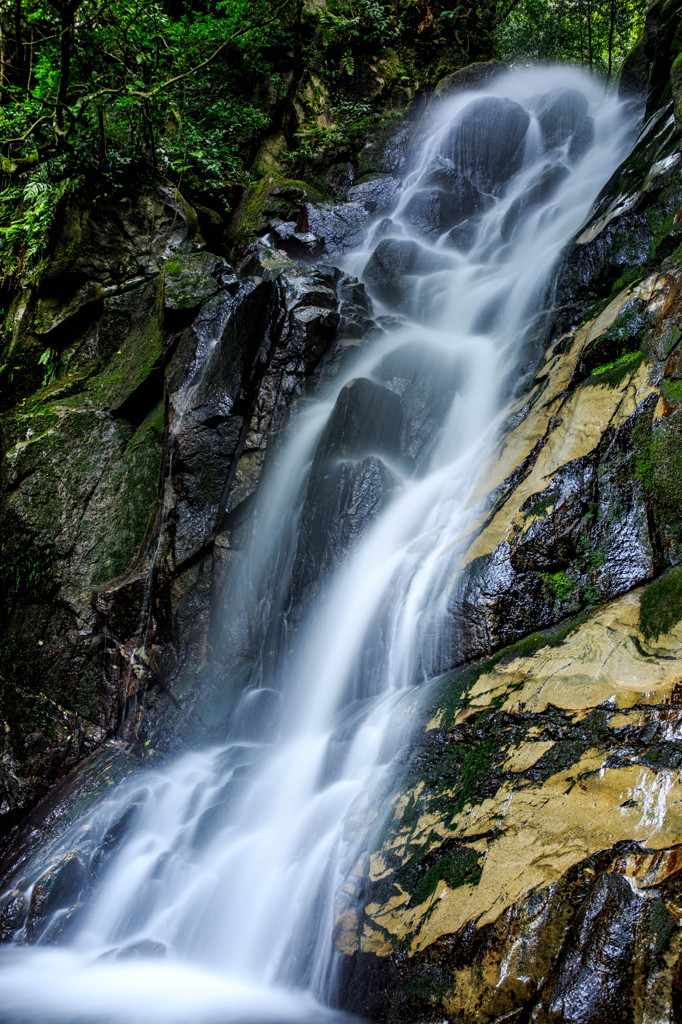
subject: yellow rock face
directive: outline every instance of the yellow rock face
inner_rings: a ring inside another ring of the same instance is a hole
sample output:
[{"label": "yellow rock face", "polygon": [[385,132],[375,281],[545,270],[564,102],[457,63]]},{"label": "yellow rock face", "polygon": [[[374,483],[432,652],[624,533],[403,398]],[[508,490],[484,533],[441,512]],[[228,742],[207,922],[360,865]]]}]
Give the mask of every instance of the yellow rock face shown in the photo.
[{"label": "yellow rock face", "polygon": [[654,644],[648,644],[639,631],[638,622],[641,591],[637,590],[608,605],[568,636],[560,647],[544,647],[531,658],[518,658],[482,676],[468,694],[473,707],[488,707],[495,698],[505,697],[504,711],[540,713],[551,706],[581,713],[607,703],[617,710],[644,704],[659,704],[669,698],[681,677],[679,655],[682,648],[682,623]]},{"label": "yellow rock face", "polygon": [[[505,435],[481,477],[482,483],[472,497],[471,504],[476,505],[501,484],[526,460],[539,441],[547,438],[531,472],[516,489],[500,511],[483,530],[475,535],[464,559],[464,564],[491,552],[508,537],[517,520],[520,507],[529,496],[545,489],[558,470],[569,461],[586,455],[596,447],[606,430],[621,424],[654,389],[649,383],[647,365],[639,366],[621,388],[614,388],[589,380],[569,394],[568,389],[581,355],[587,346],[611,326],[628,302],[637,296],[655,306],[667,292],[669,283],[667,277],[655,275],[637,286],[623,291],[594,319],[581,328],[569,339],[563,338],[550,347],[534,389],[523,401],[529,411],[514,430]],[[558,354],[563,345],[567,349]]]},{"label": "yellow rock face", "polygon": [[[537,770],[562,745],[548,736],[547,718],[561,709],[563,725],[573,728],[598,713],[602,737],[651,724],[670,737],[682,737],[682,624],[650,646],[638,626],[641,591],[635,591],[599,610],[577,627],[557,646],[543,646],[531,657],[509,657],[484,674],[460,697],[466,713],[456,718],[454,728],[466,729],[483,714],[524,723],[511,744],[502,740],[491,756],[501,783],[492,797],[468,803],[453,815],[458,785],[435,794],[421,781],[395,800],[393,825],[382,848],[370,860],[368,879],[388,885],[389,898],[366,904],[361,918],[339,922],[337,949],[347,953],[357,949],[385,957],[400,943],[412,956],[472,923],[478,928],[491,924],[533,890],[545,890],[587,857],[624,841],[637,841],[647,852],[644,858],[626,857],[617,870],[643,891],[656,878],[667,877],[682,865],[682,800],[680,771],[613,760],[608,744],[594,744],[558,770]],[[444,843],[454,841],[471,856],[479,855],[480,877],[452,887],[442,877],[426,899],[416,899],[397,879],[414,856],[433,858]],[[442,707],[427,723],[428,732],[440,728],[447,715]],[[407,812],[418,807],[416,820]]]}]

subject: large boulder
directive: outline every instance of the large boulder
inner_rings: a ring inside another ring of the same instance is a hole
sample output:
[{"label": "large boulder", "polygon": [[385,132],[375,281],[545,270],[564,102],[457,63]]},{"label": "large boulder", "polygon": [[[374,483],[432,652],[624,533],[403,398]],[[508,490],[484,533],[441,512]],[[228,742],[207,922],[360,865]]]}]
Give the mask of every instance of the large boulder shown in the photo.
[{"label": "large boulder", "polygon": [[440,155],[450,161],[453,167],[466,177],[479,189],[487,193],[500,194],[512,177],[516,174],[523,164],[526,135],[530,121],[530,115],[521,105],[509,99],[494,97],[484,97],[472,101],[463,111],[455,124],[445,135],[440,147]]},{"label": "large boulder", "polygon": [[436,168],[427,175],[423,181],[424,186],[415,191],[407,202],[403,211],[403,217],[415,233],[427,238],[434,238],[487,208],[491,202],[490,197],[483,195],[466,178],[447,168]]},{"label": "large boulder", "polygon": [[389,303],[400,305],[405,295],[405,287],[402,279],[405,275],[424,274],[439,266],[440,260],[413,240],[390,238],[385,238],[380,241],[369,260],[364,271],[365,280],[381,299]]},{"label": "large boulder", "polygon": [[365,532],[373,520],[381,512],[399,480],[380,457],[396,461],[400,456],[402,413],[400,397],[382,385],[363,377],[348,383],[340,392],[326,428],[319,441],[314,458],[300,521],[291,590],[294,617],[299,616],[306,605],[318,595],[330,573]]},{"label": "large boulder", "polygon": [[540,97],[532,106],[537,117],[545,146],[549,149],[562,145],[572,138],[583,123],[588,111],[588,102],[584,94],[576,89],[557,89]]},{"label": "large boulder", "polygon": [[377,376],[392,390],[401,397],[402,421],[400,432],[400,450],[420,468],[428,454],[437,429],[445,417],[461,379],[460,367],[443,357],[443,353],[430,351],[422,345],[407,343],[394,350],[383,358],[377,370]]}]

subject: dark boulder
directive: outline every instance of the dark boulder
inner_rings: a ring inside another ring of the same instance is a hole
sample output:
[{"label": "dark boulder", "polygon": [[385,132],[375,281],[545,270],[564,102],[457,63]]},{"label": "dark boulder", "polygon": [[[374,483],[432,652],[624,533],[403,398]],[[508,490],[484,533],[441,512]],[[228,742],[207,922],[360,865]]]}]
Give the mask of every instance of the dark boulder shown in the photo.
[{"label": "dark boulder", "polygon": [[437,268],[440,261],[415,241],[403,239],[387,238],[379,242],[364,270],[364,277],[369,286],[374,289],[380,298],[387,302],[399,304],[404,297],[404,284],[400,279],[406,275],[425,273]]},{"label": "dark boulder", "polygon": [[326,470],[326,463],[331,459],[356,459],[368,454],[379,454],[396,458],[400,453],[399,439],[402,417],[400,402],[397,396],[382,385],[365,378],[359,378],[348,383],[340,392],[328,424],[320,440],[313,464],[312,479]]},{"label": "dark boulder", "polygon": [[59,911],[67,911],[76,904],[86,877],[86,867],[82,857],[77,851],[71,851],[58,859],[36,883],[32,891],[26,927],[26,934],[29,942],[35,941],[48,925],[52,916]]},{"label": "dark boulder", "polygon": [[536,180],[523,195],[513,201],[503,220],[501,227],[501,234],[504,241],[509,241],[515,228],[523,216],[534,207],[544,204],[549,200],[569,174],[568,169],[562,164],[545,166]]},{"label": "dark boulder", "polygon": [[291,586],[291,620],[298,621],[303,615],[304,609],[319,596],[328,577],[365,533],[382,510],[399,484],[398,478],[376,455],[370,455],[357,462],[350,460],[340,462],[330,467],[328,472],[311,479],[300,521],[297,546]]},{"label": "dark boulder", "polygon": [[296,259],[310,259],[320,255],[324,248],[324,242],[312,232],[302,232],[297,230],[296,222],[280,222],[273,227],[269,236],[274,245],[289,256]]},{"label": "dark boulder", "polygon": [[398,479],[379,456],[394,460],[400,456],[402,414],[400,398],[387,388],[371,380],[361,378],[349,382],[342,390],[316,450],[300,521],[291,596],[295,617],[311,599],[319,594],[321,586],[332,570],[362,535],[381,510],[398,483]]},{"label": "dark boulder", "polygon": [[587,114],[588,102],[583,93],[576,89],[557,89],[539,98],[533,106],[539,123],[544,143],[548,149],[563,145],[574,136]]},{"label": "dark boulder", "polygon": [[487,193],[500,194],[512,177],[516,174],[523,164],[525,142],[530,116],[521,105],[511,100],[494,97],[485,97],[471,102],[462,113],[454,126],[448,131],[440,147],[441,155],[452,162],[453,167],[469,179],[474,186]]},{"label": "dark boulder", "polygon": [[471,64],[442,79],[438,84],[434,93],[434,99],[440,99],[463,90],[483,88],[490,81],[508,70],[507,65],[500,61],[492,60]]},{"label": "dark boulder", "polygon": [[490,205],[491,201],[489,197],[483,195],[465,178],[453,171],[442,168],[433,171],[427,177],[426,182],[435,186],[418,190],[410,197],[403,211],[403,217],[416,233],[428,238],[435,238],[468,218],[477,214]]},{"label": "dark boulder", "polygon": [[390,175],[377,175],[368,178],[350,188],[347,193],[349,202],[356,203],[363,207],[368,214],[377,215],[389,211],[395,204],[400,186],[400,181]]},{"label": "dark boulder", "polygon": [[458,367],[444,358],[442,353],[434,353],[414,344],[405,344],[383,358],[376,373],[386,385],[400,396],[403,416],[400,437],[401,450],[419,466],[427,455],[436,430],[447,413],[460,380],[460,371]]},{"label": "dark boulder", "polygon": [[307,207],[308,230],[317,237],[324,246],[324,253],[330,257],[337,257],[344,254],[362,242],[365,236],[370,216],[367,209],[360,202],[336,203],[324,203],[314,206],[310,203]]},{"label": "dark boulder", "polygon": [[568,154],[569,160],[576,161],[582,158],[592,145],[594,140],[595,125],[593,119],[586,115],[579,124],[574,134],[569,147]]}]

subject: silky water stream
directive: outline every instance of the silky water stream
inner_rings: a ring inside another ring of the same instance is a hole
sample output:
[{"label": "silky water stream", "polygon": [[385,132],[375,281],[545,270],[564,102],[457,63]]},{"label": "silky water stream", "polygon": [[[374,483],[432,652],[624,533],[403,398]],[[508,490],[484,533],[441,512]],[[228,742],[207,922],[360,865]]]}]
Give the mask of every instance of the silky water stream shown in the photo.
[{"label": "silky water stream", "polygon": [[[395,314],[359,350],[325,397],[302,408],[269,467],[253,519],[253,537],[241,570],[229,583],[235,615],[225,626],[226,642],[248,630],[259,650],[249,669],[242,666],[224,742],[130,777],[23,869],[27,893],[58,856],[76,848],[91,867],[84,905],[55,942],[60,914],[28,945],[23,931],[0,953],[0,1021],[4,1024],[111,1024],[315,1020],[335,1015],[333,926],[343,884],[381,827],[396,772],[395,759],[409,738],[410,708],[429,682],[455,661],[449,600],[464,533],[476,514],[472,496],[532,353],[560,253],[585,220],[596,197],[633,142],[633,118],[615,97],[604,98],[600,85],[572,70],[541,69],[504,75],[485,88],[443,99],[414,149],[418,152],[391,216],[372,225],[364,247],[348,256],[346,269],[367,282],[378,312]],[[309,529],[336,472],[349,472],[357,492],[373,488],[379,510],[326,582],[300,583]],[[365,437],[348,455],[344,431]]]}]

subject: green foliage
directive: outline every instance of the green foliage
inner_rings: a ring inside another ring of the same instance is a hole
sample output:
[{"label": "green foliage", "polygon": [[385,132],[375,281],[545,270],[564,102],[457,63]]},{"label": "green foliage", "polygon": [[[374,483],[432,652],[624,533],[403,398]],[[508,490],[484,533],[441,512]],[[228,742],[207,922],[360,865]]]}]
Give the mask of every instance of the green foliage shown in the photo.
[{"label": "green foliage", "polygon": [[372,131],[384,129],[401,116],[399,111],[384,112],[373,108],[371,104],[361,101],[342,100],[330,110],[331,123],[327,125],[310,124],[300,129],[296,134],[298,144],[296,149],[287,156],[290,161],[310,160],[317,161],[321,158],[338,159],[348,155],[356,145]]},{"label": "green foliage", "polygon": [[133,3],[122,0],[47,0],[22,7],[20,47],[3,25],[0,55],[14,53],[14,62],[0,92],[0,264],[4,277],[29,269],[42,249],[62,199],[85,183],[99,195],[115,193],[120,186],[129,189],[137,176],[161,175],[182,186],[184,194],[208,193],[213,204],[228,210],[234,187],[248,180],[247,159],[269,127],[272,107],[285,88],[273,66],[290,45],[294,0],[199,0]]},{"label": "green foliage", "polygon": [[663,395],[670,405],[678,405],[682,403],[682,381],[665,380],[661,389]]},{"label": "green foliage", "polygon": [[496,38],[498,48],[503,58],[510,61],[568,61],[588,67],[601,74],[611,75],[618,70],[641,32],[646,8],[646,0],[520,0],[509,17],[499,26]]},{"label": "green foliage", "polygon": [[642,596],[640,608],[640,629],[647,640],[657,640],[659,636],[666,633],[682,620],[682,569],[678,568],[672,571],[646,588]]},{"label": "green foliage", "polygon": [[48,347],[42,353],[38,361],[39,365],[44,366],[45,370],[43,381],[43,386],[46,386],[52,379],[56,371],[58,362],[58,354],[55,349]]}]

